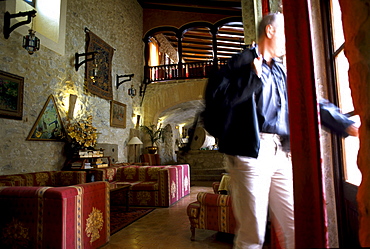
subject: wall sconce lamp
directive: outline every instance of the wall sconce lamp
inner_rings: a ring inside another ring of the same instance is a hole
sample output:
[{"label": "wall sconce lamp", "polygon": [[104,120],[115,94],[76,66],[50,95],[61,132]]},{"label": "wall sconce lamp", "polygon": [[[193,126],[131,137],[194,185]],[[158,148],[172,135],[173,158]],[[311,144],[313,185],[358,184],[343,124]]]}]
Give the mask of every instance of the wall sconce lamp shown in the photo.
[{"label": "wall sconce lamp", "polygon": [[[95,52],[80,53],[82,54],[76,53],[75,54],[75,68],[77,72],[79,68],[82,64],[83,64],[89,61],[95,60],[95,54],[99,52],[93,51]],[[79,63],[79,58],[83,56],[85,56],[85,60],[84,60],[80,62]],[[89,56],[91,56],[91,58],[86,58]]]},{"label": "wall sconce lamp", "polygon": [[29,34],[23,37],[23,43],[22,47],[26,49],[31,56],[35,51],[38,51],[40,47],[40,39],[35,36],[35,32],[33,29],[29,29]]},{"label": "wall sconce lamp", "polygon": [[[31,23],[33,17],[35,17],[37,12],[35,11],[37,10],[33,10],[25,12],[20,12],[16,14],[11,14],[8,12],[7,11],[4,15],[4,25],[3,30],[4,38],[7,39],[9,38],[11,32],[15,29],[23,25]],[[27,16],[27,20],[19,22],[10,27],[10,22],[11,18],[14,18],[21,17],[23,16]]]},{"label": "wall sconce lamp", "polygon": [[[11,14],[7,11],[4,15],[4,28],[3,30],[4,38],[7,39],[9,38],[11,32],[15,29],[23,25],[31,23],[32,19],[36,16],[36,10],[30,10],[32,11],[24,12],[20,12],[16,14]],[[39,50],[40,46],[40,39],[35,36],[35,32],[32,27],[30,30],[29,28],[29,34],[23,37],[23,42],[22,47],[26,49],[31,56],[34,52]],[[27,20],[18,22],[11,27],[10,26],[10,22],[11,18],[21,17],[23,16],[27,16]]]},{"label": "wall sconce lamp", "polygon": [[70,93],[69,100],[69,104],[68,115],[68,119],[73,119],[75,106],[77,98],[77,95],[71,94]]},{"label": "wall sconce lamp", "polygon": [[[120,85],[124,83],[124,82],[131,81],[134,76],[134,74],[120,75],[117,74],[116,77],[116,89],[118,89]],[[119,83],[119,79],[123,77],[127,77],[129,78],[124,80],[120,82]]]}]

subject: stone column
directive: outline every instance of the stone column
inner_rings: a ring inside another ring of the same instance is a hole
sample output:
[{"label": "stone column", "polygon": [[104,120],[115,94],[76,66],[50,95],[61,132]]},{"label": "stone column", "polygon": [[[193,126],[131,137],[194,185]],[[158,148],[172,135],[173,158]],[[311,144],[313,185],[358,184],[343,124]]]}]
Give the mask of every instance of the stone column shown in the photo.
[{"label": "stone column", "polygon": [[262,5],[261,1],[247,0],[242,0],[241,2],[242,10],[242,14],[244,30],[244,38],[245,44],[250,44],[254,41],[255,42],[257,42],[257,26],[262,17]]},{"label": "stone column", "polygon": [[358,157],[358,166],[362,174],[362,182],[358,190],[357,200],[360,217],[360,223],[359,236],[361,247],[370,247],[370,158],[368,154],[370,150],[370,119],[370,48],[370,0],[357,1],[349,0],[339,0],[342,12],[342,17],[345,40],[346,41],[344,51],[349,63],[349,78],[351,91],[355,109],[361,117],[361,126],[359,130],[360,146]]}]

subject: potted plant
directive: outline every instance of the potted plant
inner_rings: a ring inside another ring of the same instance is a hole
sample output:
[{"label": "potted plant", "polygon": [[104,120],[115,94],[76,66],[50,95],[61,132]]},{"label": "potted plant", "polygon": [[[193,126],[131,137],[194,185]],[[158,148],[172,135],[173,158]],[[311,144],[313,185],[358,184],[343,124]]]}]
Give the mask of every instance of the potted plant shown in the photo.
[{"label": "potted plant", "polygon": [[151,146],[147,147],[149,154],[155,154],[157,150],[157,146],[154,145],[159,141],[160,142],[164,142],[165,135],[164,132],[164,128],[156,128],[156,125],[152,124],[148,126],[142,124],[141,128],[143,132],[149,135],[151,143]]}]

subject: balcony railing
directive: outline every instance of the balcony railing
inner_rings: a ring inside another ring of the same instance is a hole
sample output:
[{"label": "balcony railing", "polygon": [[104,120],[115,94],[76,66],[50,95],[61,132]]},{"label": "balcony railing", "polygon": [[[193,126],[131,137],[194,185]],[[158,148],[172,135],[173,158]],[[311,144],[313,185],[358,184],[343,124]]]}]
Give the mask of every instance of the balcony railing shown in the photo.
[{"label": "balcony railing", "polygon": [[[171,80],[188,79],[193,79],[208,78],[208,77],[212,70],[214,62],[212,61],[208,61],[206,62],[184,63],[164,65],[148,67],[147,76],[149,80],[149,83],[161,81]],[[218,67],[226,64],[228,60],[218,61]]]}]

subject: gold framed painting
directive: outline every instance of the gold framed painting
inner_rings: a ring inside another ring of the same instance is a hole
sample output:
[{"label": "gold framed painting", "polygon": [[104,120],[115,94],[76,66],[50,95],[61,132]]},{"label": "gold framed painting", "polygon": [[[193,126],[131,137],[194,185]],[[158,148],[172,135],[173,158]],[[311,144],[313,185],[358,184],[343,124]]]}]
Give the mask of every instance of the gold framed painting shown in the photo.
[{"label": "gold framed painting", "polygon": [[39,115],[28,136],[27,140],[56,141],[61,141],[62,134],[63,130],[63,124],[60,117],[54,97],[51,94],[44,105],[42,110]]},{"label": "gold framed painting", "polygon": [[112,100],[110,103],[110,126],[120,128],[126,128],[126,105],[122,103]]},{"label": "gold framed painting", "polygon": [[23,97],[24,79],[23,77],[8,73],[0,70],[0,117],[12,119],[22,119],[23,111]]}]

